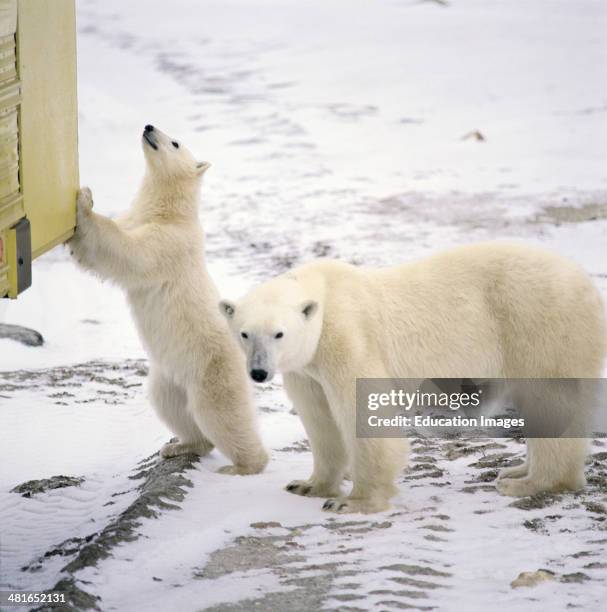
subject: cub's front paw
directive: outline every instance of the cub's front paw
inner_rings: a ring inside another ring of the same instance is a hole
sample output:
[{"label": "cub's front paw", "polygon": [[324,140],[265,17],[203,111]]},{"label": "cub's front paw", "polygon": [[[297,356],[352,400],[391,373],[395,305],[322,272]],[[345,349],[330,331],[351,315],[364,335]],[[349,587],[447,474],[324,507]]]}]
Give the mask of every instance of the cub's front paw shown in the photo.
[{"label": "cub's front paw", "polygon": [[347,497],[338,497],[326,500],[322,508],[324,511],[342,514],[351,513],[357,513],[370,514],[384,511],[390,509],[390,504],[388,500],[376,499],[355,499]]},{"label": "cub's front paw", "polygon": [[285,490],[291,493],[303,496],[318,497],[324,497],[337,496],[341,493],[338,487],[333,487],[327,484],[316,484],[309,480],[294,480],[285,487]]},{"label": "cub's front paw", "polygon": [[87,231],[88,223],[92,213],[93,204],[92,191],[87,187],[83,187],[78,191],[77,200],[77,222],[76,233],[82,233]]},{"label": "cub's front paw", "polygon": [[83,187],[78,191],[77,198],[77,207],[78,211],[87,214],[92,210],[93,206],[93,199],[91,190],[87,187]]},{"label": "cub's front paw", "polygon": [[160,450],[160,454],[162,458],[170,458],[186,454],[193,454],[202,455],[206,454],[210,451],[197,445],[187,444],[179,442],[170,442],[163,445],[163,446]]}]

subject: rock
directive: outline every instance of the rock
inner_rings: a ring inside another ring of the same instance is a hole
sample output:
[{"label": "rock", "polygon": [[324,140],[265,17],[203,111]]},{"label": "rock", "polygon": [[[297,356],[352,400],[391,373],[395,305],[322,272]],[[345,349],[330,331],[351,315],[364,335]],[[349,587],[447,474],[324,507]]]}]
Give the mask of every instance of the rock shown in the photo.
[{"label": "rock", "polygon": [[540,570],[533,572],[521,572],[515,580],[510,583],[511,588],[527,587],[531,587],[547,581],[554,581],[555,577],[553,573],[546,570]]},{"label": "rock", "polygon": [[474,131],[469,132],[463,136],[462,135],[462,140],[473,140],[477,141],[482,142],[486,140],[483,134],[478,130],[474,130]]},{"label": "rock", "polygon": [[531,520],[527,520],[523,522],[523,526],[528,529],[535,532],[544,534],[548,535],[548,531],[545,526],[541,518],[536,518]]},{"label": "rock", "polygon": [[35,347],[43,345],[44,339],[42,335],[35,330],[16,325],[6,324],[0,324],[0,339],[4,338],[14,340],[28,346],[33,346]]}]

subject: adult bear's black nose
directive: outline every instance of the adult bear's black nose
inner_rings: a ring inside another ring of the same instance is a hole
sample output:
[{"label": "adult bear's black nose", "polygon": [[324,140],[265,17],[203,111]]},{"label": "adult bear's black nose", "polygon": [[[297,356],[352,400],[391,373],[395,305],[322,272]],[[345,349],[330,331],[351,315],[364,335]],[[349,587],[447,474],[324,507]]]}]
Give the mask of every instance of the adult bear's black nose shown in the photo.
[{"label": "adult bear's black nose", "polygon": [[154,131],[154,126],[149,124],[147,125],[145,125],[145,131],[148,132]]},{"label": "adult bear's black nose", "polygon": [[261,382],[265,381],[268,375],[267,371],[266,371],[262,369],[253,369],[250,373],[252,379],[257,382]]}]

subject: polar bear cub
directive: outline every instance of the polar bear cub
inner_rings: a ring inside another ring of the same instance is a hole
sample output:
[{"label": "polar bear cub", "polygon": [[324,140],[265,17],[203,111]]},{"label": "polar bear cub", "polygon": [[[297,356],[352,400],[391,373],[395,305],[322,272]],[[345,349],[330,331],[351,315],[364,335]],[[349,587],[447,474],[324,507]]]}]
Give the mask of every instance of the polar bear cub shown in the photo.
[{"label": "polar bear cub", "polygon": [[[601,375],[606,349],[606,327],[603,303],[587,275],[575,265],[545,250],[521,245],[494,242],[462,247],[416,262],[384,269],[371,269],[323,259],[290,271],[257,287],[237,303],[222,301],[221,306],[246,354],[250,376],[257,382],[269,381],[276,371],[282,371],[286,390],[302,420],[312,447],[314,466],[309,480],[291,482],[286,489],[300,495],[329,497],[323,508],[337,512],[374,512],[389,508],[389,499],[396,492],[394,481],[407,460],[409,445],[407,440],[356,438],[355,385],[356,378],[595,378]],[[585,439],[527,439],[527,460],[523,466],[502,471],[497,485],[501,494],[517,496],[584,486]],[[528,413],[578,410],[584,397],[575,397],[567,404],[552,397],[521,399]],[[351,471],[353,486],[350,496],[342,497],[340,487],[346,469]]]},{"label": "polar bear cub", "polygon": [[147,124],[143,133],[142,142],[146,163],[146,173],[139,191],[129,211],[115,221],[93,212],[91,191],[86,188],[80,190],[77,201],[77,229],[69,244],[72,254],[82,267],[114,282],[125,290],[140,337],[150,359],[149,389],[151,401],[158,415],[177,436],[180,441],[165,444],[160,451],[164,458],[186,453],[208,454],[215,446],[234,463],[219,470],[225,473],[250,474],[262,471],[269,460],[258,435],[254,408],[243,356],[224,319],[217,310],[218,292],[207,271],[204,260],[203,232],[198,219],[200,181],[209,164],[197,161],[183,145],[152,126]]}]

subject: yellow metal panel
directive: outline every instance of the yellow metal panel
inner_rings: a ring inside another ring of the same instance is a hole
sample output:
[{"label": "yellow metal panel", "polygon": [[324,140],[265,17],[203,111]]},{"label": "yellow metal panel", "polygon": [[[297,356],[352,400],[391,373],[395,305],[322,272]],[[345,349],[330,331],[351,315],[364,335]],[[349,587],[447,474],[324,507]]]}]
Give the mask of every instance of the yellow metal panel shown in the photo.
[{"label": "yellow metal panel", "polygon": [[7,231],[0,231],[0,296],[3,296],[7,294],[9,289],[7,255]]},{"label": "yellow metal panel", "polygon": [[20,142],[21,164],[21,186],[26,214],[31,224],[32,251],[35,257],[69,237],[75,225],[75,198],[79,183],[77,149],[76,46],[75,17],[74,0],[19,0],[17,29],[18,73],[21,84]]},{"label": "yellow metal panel", "polygon": [[16,50],[17,0],[0,0],[0,296],[16,297],[18,280],[15,272],[16,248],[15,232],[9,229],[25,215],[19,187],[19,129],[18,120],[20,97],[20,88],[17,78]]},{"label": "yellow metal panel", "polygon": [[16,32],[17,10],[17,0],[0,0],[0,36],[12,35]]},{"label": "yellow metal panel", "polygon": [[4,82],[14,80],[17,78],[16,65],[16,53],[15,36],[13,31],[13,33],[0,37],[0,82]]},{"label": "yellow metal panel", "polygon": [[9,290],[10,269],[9,264],[15,257],[15,252],[11,252],[15,242],[9,228],[25,215],[19,184],[19,122],[20,85],[17,78],[16,50],[17,0],[0,0],[0,241],[0,296],[4,296]]}]

